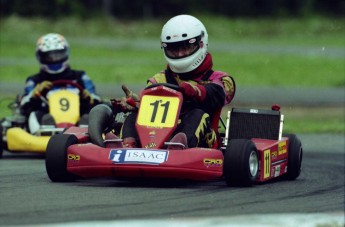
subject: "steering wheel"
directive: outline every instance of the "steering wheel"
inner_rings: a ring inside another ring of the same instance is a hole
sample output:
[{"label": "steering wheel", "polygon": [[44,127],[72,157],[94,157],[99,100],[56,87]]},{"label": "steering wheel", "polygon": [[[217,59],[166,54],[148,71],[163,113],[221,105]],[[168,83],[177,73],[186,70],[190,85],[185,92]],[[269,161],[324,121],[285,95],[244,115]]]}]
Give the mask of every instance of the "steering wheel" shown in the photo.
[{"label": "steering wheel", "polygon": [[164,86],[170,88],[174,90],[179,91],[179,86],[174,84],[168,83],[155,83],[157,84],[152,84],[146,87],[145,90],[148,89],[160,86]]},{"label": "steering wheel", "polygon": [[[67,85],[69,85],[78,89],[79,90],[79,94],[82,94],[85,88],[84,88],[79,84],[73,81],[67,80],[54,80],[56,81],[52,81],[53,87],[67,87]],[[46,97],[47,92],[46,94],[40,94],[40,99],[47,104],[48,104],[48,101]]]},{"label": "steering wheel", "polygon": [[81,95],[82,91],[83,93],[84,88],[79,84],[73,81],[67,80],[56,80],[52,82],[53,86],[60,87],[67,87],[67,85],[70,85],[78,89]]}]

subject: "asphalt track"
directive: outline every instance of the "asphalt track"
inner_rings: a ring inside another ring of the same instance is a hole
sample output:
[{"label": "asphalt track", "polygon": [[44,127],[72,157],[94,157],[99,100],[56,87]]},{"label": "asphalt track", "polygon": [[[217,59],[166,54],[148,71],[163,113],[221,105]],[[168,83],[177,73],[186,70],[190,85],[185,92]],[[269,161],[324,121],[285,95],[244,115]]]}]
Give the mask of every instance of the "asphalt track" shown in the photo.
[{"label": "asphalt track", "polygon": [[111,225],[116,226],[260,226],[315,226],[324,224],[324,226],[344,226],[344,137],[340,135],[299,135],[303,143],[304,149],[303,169],[299,178],[294,181],[275,181],[246,188],[227,187],[223,181],[200,182],[128,182],[106,179],[83,180],[71,183],[52,183],[46,175],[44,157],[37,155],[5,152],[3,158],[0,162],[0,226],[19,225],[61,225],[86,226],[90,225],[103,226]]}]

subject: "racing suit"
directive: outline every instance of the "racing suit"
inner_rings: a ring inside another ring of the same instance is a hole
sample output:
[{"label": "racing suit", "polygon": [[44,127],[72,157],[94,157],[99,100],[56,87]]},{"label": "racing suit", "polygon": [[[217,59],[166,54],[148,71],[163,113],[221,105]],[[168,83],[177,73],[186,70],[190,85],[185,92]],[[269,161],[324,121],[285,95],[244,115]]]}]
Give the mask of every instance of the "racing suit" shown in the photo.
[{"label": "racing suit", "polygon": [[[187,73],[179,74],[174,73],[168,66],[166,70],[156,74],[151,78],[148,81],[147,85],[158,83],[169,83],[179,85],[184,82],[187,82],[194,85],[200,85],[204,87],[205,95],[202,101],[194,99],[189,99],[185,98],[184,101],[179,119],[179,123],[173,135],[173,136],[180,132],[184,132],[187,137],[188,147],[213,147],[217,140],[217,135],[211,123],[212,119],[219,117],[220,111],[223,106],[230,103],[234,96],[236,88],[234,79],[224,72],[212,70],[213,63],[211,54],[208,53],[203,63],[197,68],[191,72]],[[122,129],[122,138],[133,137],[139,143],[137,134],[135,127],[136,114],[134,112],[127,117]]]}]

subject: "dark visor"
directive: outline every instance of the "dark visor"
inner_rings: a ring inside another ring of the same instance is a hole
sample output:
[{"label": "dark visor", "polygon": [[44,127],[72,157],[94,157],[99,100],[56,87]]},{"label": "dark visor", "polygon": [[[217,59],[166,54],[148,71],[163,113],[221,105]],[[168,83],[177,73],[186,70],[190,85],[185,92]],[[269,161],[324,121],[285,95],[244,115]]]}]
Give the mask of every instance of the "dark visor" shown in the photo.
[{"label": "dark visor", "polygon": [[64,50],[56,50],[47,52],[43,52],[39,51],[38,54],[38,56],[41,62],[44,63],[56,63],[61,62],[67,60],[68,56],[68,50],[66,49],[62,49]]},{"label": "dark visor", "polygon": [[187,40],[172,43],[164,42],[161,44],[163,49],[164,49],[166,56],[173,59],[177,59],[186,57],[191,55],[195,53],[200,47],[201,35]]}]

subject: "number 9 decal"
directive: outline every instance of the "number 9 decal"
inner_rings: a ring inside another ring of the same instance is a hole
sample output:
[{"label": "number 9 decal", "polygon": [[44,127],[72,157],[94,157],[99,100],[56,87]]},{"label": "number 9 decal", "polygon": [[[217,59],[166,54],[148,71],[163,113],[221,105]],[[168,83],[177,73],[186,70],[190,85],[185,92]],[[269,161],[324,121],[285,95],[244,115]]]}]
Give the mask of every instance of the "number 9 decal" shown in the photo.
[{"label": "number 9 decal", "polygon": [[63,111],[68,111],[69,107],[70,109],[70,104],[68,100],[69,99],[63,98],[62,97],[59,101],[60,107],[61,105],[60,110]]}]

